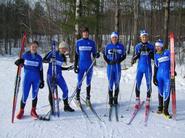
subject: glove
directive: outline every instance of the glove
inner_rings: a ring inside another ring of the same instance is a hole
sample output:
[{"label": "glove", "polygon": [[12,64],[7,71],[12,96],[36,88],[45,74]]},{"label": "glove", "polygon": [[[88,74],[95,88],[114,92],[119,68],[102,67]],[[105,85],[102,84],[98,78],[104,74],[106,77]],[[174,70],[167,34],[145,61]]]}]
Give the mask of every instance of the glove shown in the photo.
[{"label": "glove", "polygon": [[69,71],[74,69],[74,66],[72,65],[70,66],[69,66],[67,70]]},{"label": "glove", "polygon": [[158,84],[158,82],[155,75],[153,78],[153,83],[156,87]]},{"label": "glove", "polygon": [[74,72],[77,73],[79,72],[79,70],[78,66],[74,66]]},{"label": "glove", "polygon": [[147,52],[151,51],[149,50],[151,49],[146,46],[148,45],[143,44],[140,49],[140,51]]},{"label": "glove", "polygon": [[99,58],[100,57],[100,53],[98,51],[95,56],[95,58]]},{"label": "glove", "polygon": [[44,88],[44,81],[41,81],[39,85],[40,90],[41,89]]},{"label": "glove", "polygon": [[15,62],[15,65],[20,66],[18,65],[24,64],[24,59],[20,58],[21,59],[17,59]]},{"label": "glove", "polygon": [[131,65],[135,64],[136,62],[135,58],[132,58],[131,63]]},{"label": "glove", "polygon": [[154,59],[154,53],[151,51],[149,51],[149,57],[152,59]]},{"label": "glove", "polygon": [[177,72],[175,70],[174,75],[177,76]]}]

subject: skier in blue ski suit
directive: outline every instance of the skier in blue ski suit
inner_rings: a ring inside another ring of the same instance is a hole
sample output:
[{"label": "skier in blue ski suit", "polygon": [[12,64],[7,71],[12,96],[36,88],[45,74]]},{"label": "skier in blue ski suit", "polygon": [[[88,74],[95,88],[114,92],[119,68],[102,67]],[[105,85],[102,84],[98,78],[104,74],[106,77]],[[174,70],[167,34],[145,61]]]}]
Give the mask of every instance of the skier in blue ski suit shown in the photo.
[{"label": "skier in blue ski suit", "polygon": [[[170,118],[172,118],[171,117],[168,111],[168,108],[170,100],[170,51],[168,50],[163,49],[163,42],[162,40],[158,40],[155,44],[156,50],[156,52],[154,56],[154,71],[153,82],[157,87],[158,85],[158,89],[159,95],[158,93],[159,104],[157,113],[159,114],[164,113],[165,117]],[[164,100],[164,104],[163,106],[163,102]]]},{"label": "skier in blue ski suit", "polygon": [[140,88],[143,76],[145,74],[147,89],[147,95],[146,104],[147,108],[149,106],[150,98],[152,90],[151,83],[152,78],[152,74],[151,59],[154,59],[154,46],[148,42],[148,33],[144,30],[140,32],[140,36],[141,42],[136,45],[135,48],[135,53],[132,59],[132,62],[130,63],[134,64],[137,59],[139,60],[138,62],[136,78],[136,86],[135,90],[136,94],[136,103],[135,107],[138,108],[140,104]]},{"label": "skier in blue ski suit", "polygon": [[[111,43],[107,44],[103,51],[104,59],[108,65],[107,66],[107,75],[109,83],[109,103],[111,107],[114,104],[118,104],[119,85],[120,84],[121,72],[121,67],[120,63],[126,58],[126,52],[124,47],[120,42],[119,44],[118,39],[119,37],[117,32],[112,32],[111,37]],[[115,86],[114,98],[113,96],[113,86]]]},{"label": "skier in blue ski suit", "polygon": [[22,96],[20,110],[17,116],[17,119],[22,119],[24,114],[24,109],[29,93],[31,86],[32,88],[32,105],[31,116],[35,117],[33,118],[38,118],[38,116],[36,112],[37,98],[39,87],[42,88],[44,87],[43,70],[42,61],[42,57],[38,54],[37,53],[38,42],[36,41],[35,41],[30,44],[30,51],[25,52],[20,59],[16,60],[15,64],[17,65],[21,65],[22,64],[24,68],[23,86],[23,94]]},{"label": "skier in blue ski suit", "polygon": [[72,70],[73,68],[73,66],[66,67],[62,67],[63,63],[66,62],[65,52],[68,50],[68,47],[66,43],[65,42],[61,42],[59,45],[58,50],[56,52],[56,80],[52,80],[55,78],[52,78],[52,61],[51,63],[52,57],[52,51],[48,52],[44,58],[43,57],[43,62],[45,63],[49,63],[49,65],[47,73],[47,81],[49,92],[49,100],[51,108],[52,114],[53,112],[53,108],[52,93],[51,89],[52,81],[55,81],[59,87],[60,87],[63,92],[64,111],[74,112],[73,111],[75,110],[71,108],[68,103],[68,88],[65,80],[62,75],[62,70]]},{"label": "skier in blue ski suit", "polygon": [[76,48],[74,68],[74,72],[77,73],[78,73],[78,81],[76,93],[76,100],[80,100],[80,94],[82,82],[82,78],[84,77],[85,73],[87,73],[86,78],[86,85],[87,85],[86,89],[87,93],[86,98],[87,102],[90,101],[90,97],[91,83],[93,72],[93,67],[92,62],[93,64],[92,57],[93,55],[93,58],[98,58],[100,56],[99,53],[97,53],[96,45],[94,41],[90,39],[89,38],[89,29],[87,27],[83,27],[82,30],[82,38],[78,40],[77,40],[76,44]]}]

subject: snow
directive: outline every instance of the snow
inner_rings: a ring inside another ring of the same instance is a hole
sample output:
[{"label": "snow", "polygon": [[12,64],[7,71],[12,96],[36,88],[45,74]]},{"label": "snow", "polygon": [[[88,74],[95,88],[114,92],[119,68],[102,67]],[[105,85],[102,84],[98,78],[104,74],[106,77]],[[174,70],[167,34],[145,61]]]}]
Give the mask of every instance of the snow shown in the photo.
[{"label": "snow", "polygon": [[[171,120],[165,120],[162,116],[155,113],[158,105],[157,92],[157,88],[152,85],[153,91],[152,95],[151,108],[152,112],[150,112],[147,128],[144,124],[144,108],[140,111],[130,126],[126,124],[130,117],[135,97],[135,93],[131,94],[133,90],[136,70],[136,65],[135,65],[127,70],[122,71],[119,100],[120,105],[119,110],[119,122],[116,122],[114,112],[112,122],[109,122],[107,117],[108,109],[108,101],[107,88],[108,86],[105,67],[99,66],[94,68],[94,74],[92,84],[92,92],[91,97],[93,105],[99,115],[106,123],[99,122],[97,118],[91,113],[88,108],[85,108],[93,123],[89,123],[87,119],[85,119],[80,111],[72,101],[71,106],[77,110],[73,113],[67,113],[63,111],[63,102],[60,103],[61,115],[60,117],[52,117],[51,121],[46,122],[46,121],[33,120],[30,116],[31,102],[31,93],[29,96],[25,110],[25,118],[21,120],[16,119],[14,124],[11,123],[11,118],[12,102],[16,69],[14,62],[17,57],[10,57],[0,57],[0,97],[0,138],[52,138],[116,138],[161,138],[181,138],[185,137],[185,77],[185,66],[177,66],[176,88],[177,94],[177,121]],[[49,110],[48,101],[48,89],[45,83],[45,87],[39,91],[39,97],[37,111],[40,114],[45,114]],[[72,71],[66,71],[62,73],[67,82],[69,89],[69,96],[74,91],[76,84],[76,74]],[[146,94],[145,80],[144,78],[141,89],[142,99],[145,100]],[[20,100],[22,94],[21,85],[19,95],[16,113],[18,112]],[[46,78],[47,65],[44,63],[45,80]],[[82,88],[82,94],[85,98],[85,85]],[[59,96],[62,97],[62,93],[59,89]],[[169,108],[171,110],[171,104]]]}]

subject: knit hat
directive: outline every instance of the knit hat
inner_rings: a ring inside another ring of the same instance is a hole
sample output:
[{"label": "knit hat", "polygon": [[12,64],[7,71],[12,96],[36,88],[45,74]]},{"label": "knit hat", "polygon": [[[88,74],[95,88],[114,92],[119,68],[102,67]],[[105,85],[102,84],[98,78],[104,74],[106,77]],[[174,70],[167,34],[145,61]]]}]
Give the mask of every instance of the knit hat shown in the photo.
[{"label": "knit hat", "polygon": [[112,32],[111,35],[111,39],[113,37],[117,37],[118,39],[119,35],[118,32]]},{"label": "knit hat", "polygon": [[155,46],[157,47],[160,46],[158,47],[163,47],[164,45],[162,40],[160,38],[159,40],[155,42]]},{"label": "knit hat", "polygon": [[64,41],[63,41],[59,44],[59,48],[68,48],[68,46],[66,42]]},{"label": "knit hat", "polygon": [[141,30],[140,33],[140,37],[144,36],[144,35],[148,36],[149,34],[145,31],[147,30]]}]

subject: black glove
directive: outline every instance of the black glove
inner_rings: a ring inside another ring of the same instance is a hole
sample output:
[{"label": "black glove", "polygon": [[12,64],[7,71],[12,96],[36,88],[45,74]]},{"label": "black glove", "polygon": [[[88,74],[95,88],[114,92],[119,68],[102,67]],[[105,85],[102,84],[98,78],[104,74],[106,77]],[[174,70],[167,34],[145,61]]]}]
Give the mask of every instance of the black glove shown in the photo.
[{"label": "black glove", "polygon": [[155,64],[154,67],[154,71],[153,82],[156,87],[158,85],[157,76],[156,78],[157,74],[158,68]]},{"label": "black glove", "polygon": [[175,70],[174,75],[177,76],[177,72]]},{"label": "black glove", "polygon": [[18,65],[24,64],[24,59],[20,58],[21,59],[17,59],[15,62],[15,65],[20,66]]},{"label": "black glove", "polygon": [[44,88],[44,81],[41,81],[39,85],[40,90],[41,89]]},{"label": "black glove", "polygon": [[74,69],[74,65],[70,65],[72,66],[69,66],[67,70],[69,71]]},{"label": "black glove", "polygon": [[140,49],[140,51],[147,52],[151,51],[150,50],[150,48],[148,48],[146,44],[143,44]]},{"label": "black glove", "polygon": [[132,66],[135,62],[136,64],[136,61],[133,57],[131,60],[131,64]]},{"label": "black glove", "polygon": [[149,52],[149,57],[154,60],[154,52],[150,51]]},{"label": "black glove", "polygon": [[156,87],[158,84],[158,82],[155,75],[153,78],[153,83]]},{"label": "black glove", "polygon": [[79,70],[78,66],[74,66],[74,72],[77,73],[79,72]]},{"label": "black glove", "polygon": [[100,57],[100,53],[98,51],[94,57],[95,58],[99,58]]}]

